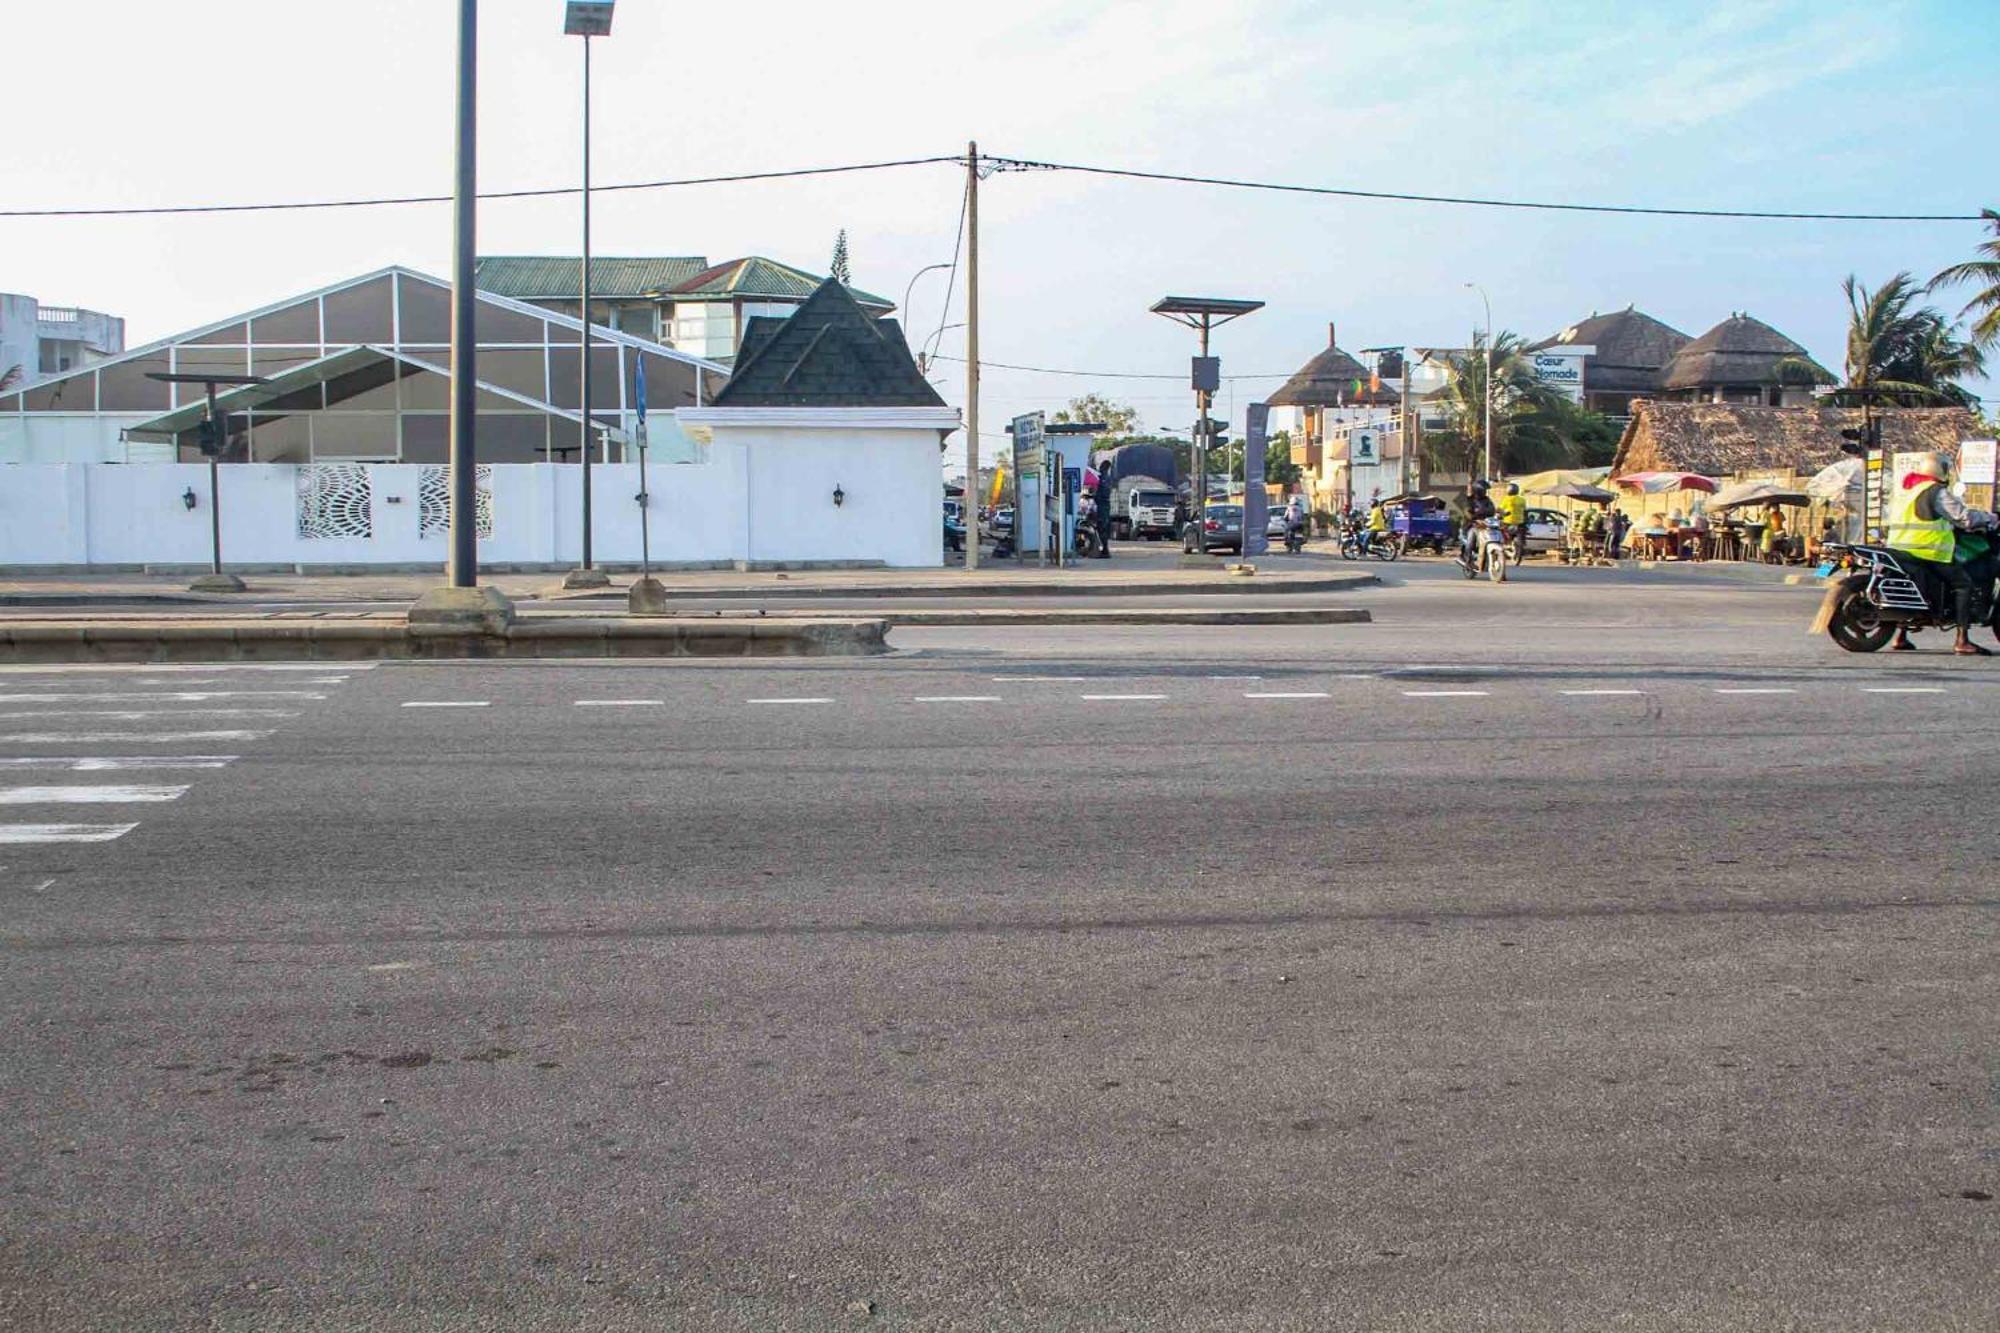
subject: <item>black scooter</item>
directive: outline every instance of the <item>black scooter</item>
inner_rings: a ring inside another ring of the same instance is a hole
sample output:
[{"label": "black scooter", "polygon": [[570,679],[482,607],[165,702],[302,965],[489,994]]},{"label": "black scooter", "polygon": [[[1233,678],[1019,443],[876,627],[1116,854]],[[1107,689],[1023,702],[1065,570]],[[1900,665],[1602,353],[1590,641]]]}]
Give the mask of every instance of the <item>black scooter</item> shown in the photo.
[{"label": "black scooter", "polygon": [[[1848,652],[1873,653],[1887,646],[1899,630],[1911,631],[1934,628],[1956,630],[1955,598],[1949,585],[1925,568],[1924,562],[1886,547],[1827,543],[1822,548],[1826,558],[1850,572],[1832,578],[1811,628],[1826,635]],[[2000,598],[1996,598],[1991,577],[1975,590],[1971,620],[2000,630]]]}]

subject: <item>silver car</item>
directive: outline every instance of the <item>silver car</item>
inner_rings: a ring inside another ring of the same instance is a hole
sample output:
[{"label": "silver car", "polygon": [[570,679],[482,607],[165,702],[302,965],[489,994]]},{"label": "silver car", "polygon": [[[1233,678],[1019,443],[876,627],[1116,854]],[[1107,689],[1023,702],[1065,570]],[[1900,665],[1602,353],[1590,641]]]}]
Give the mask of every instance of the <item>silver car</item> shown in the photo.
[{"label": "silver car", "polygon": [[[1244,510],[1242,505],[1209,505],[1202,526],[1206,549],[1212,550],[1223,549],[1240,553],[1242,549]],[[1184,552],[1191,553],[1197,550],[1198,540],[1194,525],[1190,523],[1184,530],[1183,540]]]}]

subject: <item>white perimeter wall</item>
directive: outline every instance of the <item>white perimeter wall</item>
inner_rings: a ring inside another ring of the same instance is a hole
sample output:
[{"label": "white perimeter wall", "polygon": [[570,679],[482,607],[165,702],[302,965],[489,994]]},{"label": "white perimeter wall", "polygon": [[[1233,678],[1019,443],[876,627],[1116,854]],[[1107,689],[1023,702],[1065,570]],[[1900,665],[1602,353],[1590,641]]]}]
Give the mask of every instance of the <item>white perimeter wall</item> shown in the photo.
[{"label": "white perimeter wall", "polygon": [[[867,432],[777,429],[717,432],[706,462],[649,467],[652,559],[664,565],[736,562],[878,562],[896,567],[942,564],[941,488],[936,429]],[[209,469],[203,463],[0,464],[0,567],[206,564],[210,551]],[[299,531],[299,464],[232,464],[219,468],[224,562],[233,565],[400,565],[441,563],[447,554],[444,534],[421,535],[420,464],[366,464],[368,536],[302,537]],[[492,467],[493,532],[481,542],[481,560],[497,564],[573,565],[580,557],[582,469],[576,465],[522,464]],[[594,557],[602,563],[636,563],[640,557],[639,467],[634,463],[593,467]],[[837,485],[846,497],[838,508],[830,498]],[[190,489],[197,499],[191,512],[182,499]]]}]

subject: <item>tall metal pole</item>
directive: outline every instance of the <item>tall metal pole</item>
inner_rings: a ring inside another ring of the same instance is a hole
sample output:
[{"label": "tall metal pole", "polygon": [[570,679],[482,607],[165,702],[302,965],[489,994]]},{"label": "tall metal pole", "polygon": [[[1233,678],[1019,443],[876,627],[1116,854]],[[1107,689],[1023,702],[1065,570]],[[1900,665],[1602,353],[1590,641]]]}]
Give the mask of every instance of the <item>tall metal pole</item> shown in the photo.
[{"label": "tall metal pole", "polygon": [[[969,495],[979,493],[980,426],[979,407],[980,379],[979,330],[978,156],[976,141],[969,141],[967,158],[967,319],[966,439],[967,443],[967,490]],[[977,569],[980,562],[976,503],[966,549],[965,567],[969,570]],[[1017,504],[1015,519],[1015,541],[1020,541],[1022,516]],[[1044,491],[1046,495],[1048,479],[1044,477]]]},{"label": "tall metal pole", "polygon": [[476,496],[475,387],[476,379],[475,298],[476,122],[476,72],[477,0],[460,0],[459,13],[453,268],[451,351],[451,406],[449,424],[450,493],[451,497],[449,583],[458,588],[475,588],[478,576]]},{"label": "tall metal pole", "polygon": [[[1207,551],[1205,519],[1207,504],[1207,459],[1209,432],[1208,424],[1211,401],[1208,390],[1197,389],[1197,418],[1193,440],[1193,449],[1196,477],[1196,503],[1190,521],[1195,525],[1198,552],[1205,555]],[[1205,313],[1200,316],[1199,331],[1199,355],[1204,359],[1209,356],[1211,317]]]},{"label": "tall metal pole", "polygon": [[1399,432],[1401,436],[1402,456],[1399,468],[1398,491],[1406,494],[1414,488],[1410,475],[1414,457],[1414,443],[1410,410],[1410,353],[1413,349],[1406,346],[1401,350],[1402,362],[1402,376]]},{"label": "tall metal pole", "polygon": [[594,448],[592,411],[591,332],[590,125],[590,36],[582,37],[583,52],[582,165],[582,256],[580,271],[582,333],[581,337],[580,408],[582,419],[581,451],[582,465],[582,504],[581,569],[588,571],[593,567],[592,534],[592,455]]},{"label": "tall metal pole", "polygon": [[215,450],[208,457],[209,473],[212,549],[211,574],[219,576],[223,573],[220,544],[221,528],[219,510],[219,455],[226,442],[222,423],[217,415],[215,381],[205,384],[207,417],[213,425]]},{"label": "tall metal pole", "polygon": [[1484,476],[1490,483],[1493,479],[1492,358],[1493,333],[1490,300],[1483,285],[1468,281],[1465,286],[1478,291],[1481,296],[1485,315],[1483,405],[1483,413],[1485,424],[1485,461]]}]

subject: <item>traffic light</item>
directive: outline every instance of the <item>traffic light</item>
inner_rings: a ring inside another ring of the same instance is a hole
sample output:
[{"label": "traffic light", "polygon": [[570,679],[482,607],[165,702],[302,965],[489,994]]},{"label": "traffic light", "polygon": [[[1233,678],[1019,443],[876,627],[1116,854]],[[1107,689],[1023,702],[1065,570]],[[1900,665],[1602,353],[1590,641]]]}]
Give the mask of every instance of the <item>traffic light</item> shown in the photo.
[{"label": "traffic light", "polygon": [[1881,420],[1872,418],[1861,428],[1844,428],[1839,432],[1844,442],[1840,447],[1842,453],[1854,456],[1861,456],[1881,448]]},{"label": "traffic light", "polygon": [[1403,353],[1397,350],[1388,350],[1379,354],[1376,364],[1376,374],[1379,378],[1397,380],[1403,378],[1405,367]]}]

